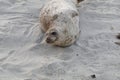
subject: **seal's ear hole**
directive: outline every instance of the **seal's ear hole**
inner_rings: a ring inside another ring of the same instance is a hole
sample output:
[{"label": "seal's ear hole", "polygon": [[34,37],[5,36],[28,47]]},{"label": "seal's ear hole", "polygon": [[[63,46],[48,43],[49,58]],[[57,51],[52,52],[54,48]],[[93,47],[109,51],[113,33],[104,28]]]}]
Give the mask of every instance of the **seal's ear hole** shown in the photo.
[{"label": "seal's ear hole", "polygon": [[56,13],[53,17],[53,20],[55,20],[59,17],[58,16]]},{"label": "seal's ear hole", "polygon": [[81,2],[85,0],[77,0],[77,3],[80,3]]}]

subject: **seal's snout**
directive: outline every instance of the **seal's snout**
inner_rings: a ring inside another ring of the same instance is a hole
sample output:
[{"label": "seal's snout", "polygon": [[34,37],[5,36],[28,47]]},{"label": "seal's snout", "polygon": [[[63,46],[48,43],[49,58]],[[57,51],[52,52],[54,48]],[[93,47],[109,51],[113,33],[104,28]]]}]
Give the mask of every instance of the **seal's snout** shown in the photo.
[{"label": "seal's snout", "polygon": [[52,39],[48,37],[46,40],[47,43],[53,43]]},{"label": "seal's snout", "polygon": [[47,43],[54,43],[56,41],[56,37],[47,37],[46,40]]}]

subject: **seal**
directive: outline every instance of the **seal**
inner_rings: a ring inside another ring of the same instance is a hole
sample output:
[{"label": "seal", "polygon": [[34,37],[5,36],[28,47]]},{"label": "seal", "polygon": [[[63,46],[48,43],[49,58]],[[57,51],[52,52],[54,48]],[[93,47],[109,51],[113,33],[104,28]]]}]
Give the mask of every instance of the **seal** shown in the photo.
[{"label": "seal", "polygon": [[41,30],[45,33],[42,43],[44,43],[44,42],[49,44],[62,47],[66,47],[71,45],[76,42],[76,41],[78,38],[80,33],[79,24],[79,15],[76,5],[80,2],[84,0],[49,0],[49,1],[45,3],[41,9],[40,14],[40,26]]}]

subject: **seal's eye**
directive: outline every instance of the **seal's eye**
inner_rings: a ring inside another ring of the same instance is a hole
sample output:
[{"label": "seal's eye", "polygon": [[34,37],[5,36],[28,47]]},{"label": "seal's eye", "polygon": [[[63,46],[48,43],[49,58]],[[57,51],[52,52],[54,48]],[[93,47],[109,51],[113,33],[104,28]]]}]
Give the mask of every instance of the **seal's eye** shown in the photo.
[{"label": "seal's eye", "polygon": [[51,32],[51,35],[57,35],[57,32]]}]

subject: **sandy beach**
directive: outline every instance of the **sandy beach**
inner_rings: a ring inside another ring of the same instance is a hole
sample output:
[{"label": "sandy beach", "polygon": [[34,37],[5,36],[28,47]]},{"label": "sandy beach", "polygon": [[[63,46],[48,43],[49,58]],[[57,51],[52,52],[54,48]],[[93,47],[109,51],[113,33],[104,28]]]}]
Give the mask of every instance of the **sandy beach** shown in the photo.
[{"label": "sandy beach", "polygon": [[[120,80],[120,45],[115,44],[115,42],[120,42],[120,40],[116,39],[116,35],[120,32],[120,0],[86,0],[79,5],[80,21],[80,25],[81,31],[80,38],[77,42],[77,43],[72,45],[72,46],[65,48],[56,47],[48,45],[41,45],[40,42],[41,42],[43,33],[41,31],[39,27],[40,26],[39,21],[39,16],[42,5],[48,0],[0,0],[0,80]],[[95,74],[97,78],[93,79],[89,76],[92,75]]]}]

